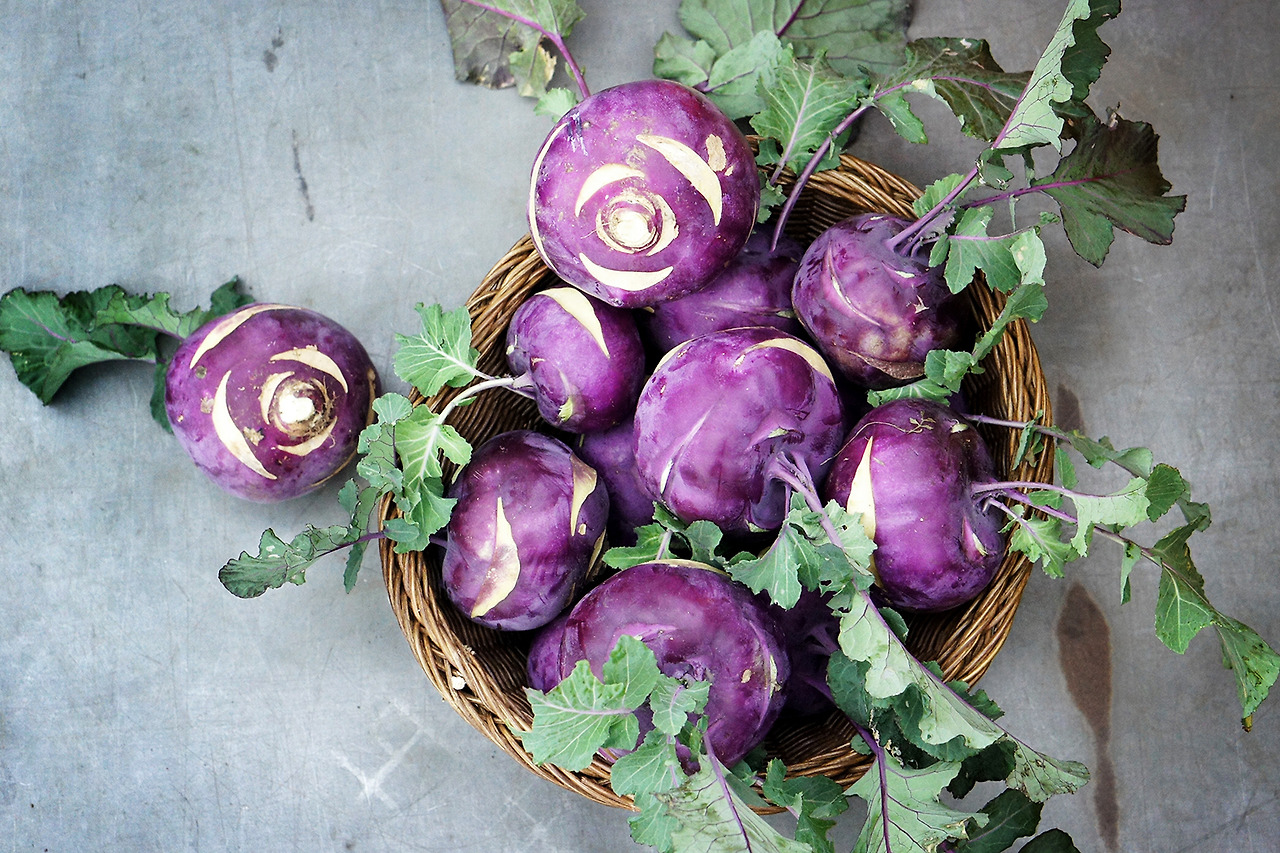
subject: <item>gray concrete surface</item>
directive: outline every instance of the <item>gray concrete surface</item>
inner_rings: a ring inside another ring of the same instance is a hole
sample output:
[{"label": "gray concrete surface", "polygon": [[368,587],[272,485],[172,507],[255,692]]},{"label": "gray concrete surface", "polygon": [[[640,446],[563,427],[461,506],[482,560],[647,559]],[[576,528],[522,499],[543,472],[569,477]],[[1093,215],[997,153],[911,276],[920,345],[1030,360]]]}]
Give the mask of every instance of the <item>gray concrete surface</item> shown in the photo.
[{"label": "gray concrete surface", "polygon": [[[243,603],[218,586],[216,569],[271,525],[285,532],[340,516],[332,491],[272,508],[240,503],[207,484],[147,415],[148,371],[119,364],[90,369],[44,408],[2,366],[0,385],[0,849],[19,851],[610,851],[633,849],[622,813],[595,805],[524,772],[453,714],[423,678],[391,614],[373,554],[353,594],[341,593],[340,566],[317,567],[307,584]],[[412,330],[416,301],[456,305],[521,233],[527,164],[550,123],[514,96],[455,84],[441,10],[432,0],[365,2],[0,2],[0,286],[65,291],[116,282],[134,291],[169,290],[181,308],[202,303],[216,284],[240,274],[257,297],[312,306],[355,331],[389,377],[394,332]],[[1075,258],[1060,237],[1050,240],[1050,313],[1035,332],[1060,415],[1121,444],[1144,444],[1183,470],[1217,518],[1195,552],[1217,605],[1280,642],[1276,517],[1280,516],[1280,256],[1276,124],[1280,119],[1280,9],[1270,0],[1130,0],[1102,35],[1115,49],[1093,101],[1156,125],[1165,175],[1190,199],[1171,248],[1121,236],[1100,271]],[[1102,546],[1063,581],[1034,577],[1009,641],[982,685],[1005,706],[1012,729],[1049,752],[1116,768],[1115,800],[1086,791],[1050,802],[1044,822],[1071,831],[1082,851],[1106,850],[1109,821],[1124,851],[1269,851],[1280,849],[1280,720],[1274,699],[1258,712],[1252,734],[1240,731],[1230,678],[1207,634],[1180,657],[1160,647],[1151,630],[1154,577],[1140,569],[1130,605],[1118,605],[1117,553]],[[1061,14],[1060,0],[919,0],[911,34],[988,36],[1006,68],[1030,67]],[[676,3],[595,2],[572,40],[596,88],[647,75],[656,37],[677,26]],[[1075,584],[1095,602],[1110,633],[1113,690],[1107,737],[1100,740],[1066,690],[1055,627]],[[856,151],[921,184],[967,165],[973,146],[933,121],[938,146],[914,150],[871,121]]]}]

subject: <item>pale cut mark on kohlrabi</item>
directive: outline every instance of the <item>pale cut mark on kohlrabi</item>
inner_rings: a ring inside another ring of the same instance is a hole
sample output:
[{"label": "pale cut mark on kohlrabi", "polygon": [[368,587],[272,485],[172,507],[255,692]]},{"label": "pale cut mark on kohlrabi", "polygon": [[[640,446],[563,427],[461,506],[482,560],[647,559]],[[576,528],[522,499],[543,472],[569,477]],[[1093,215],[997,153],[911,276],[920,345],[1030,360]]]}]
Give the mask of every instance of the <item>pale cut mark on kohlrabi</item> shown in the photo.
[{"label": "pale cut mark on kohlrabi", "polygon": [[680,442],[671,452],[659,478],[659,494],[665,494],[670,476],[676,464],[710,416],[712,412],[708,411],[690,428]]},{"label": "pale cut mark on kohlrabi", "polygon": [[597,237],[612,250],[626,254],[646,253],[649,257],[659,253],[673,242],[679,234],[676,214],[662,196],[629,188],[609,200],[598,209],[595,230]]},{"label": "pale cut mark on kohlrabi", "polygon": [[855,315],[871,325],[880,328],[884,327],[883,321],[873,317],[860,309],[846,293],[840,279],[835,270],[833,251],[829,245],[823,257],[824,271],[831,280],[833,290],[847,308]]},{"label": "pale cut mark on kohlrabi", "polygon": [[250,318],[258,314],[273,310],[284,309],[290,307],[285,305],[264,303],[248,306],[224,318],[216,324],[205,337],[193,354],[189,363],[189,368],[194,369],[199,360],[209,351],[219,344]]},{"label": "pale cut mark on kohlrabi", "polygon": [[270,481],[278,478],[266,469],[253,453],[244,435],[236,424],[228,408],[227,395],[227,388],[231,373],[227,372],[222,378],[215,393],[211,415],[215,433],[226,449],[239,461],[255,473]]},{"label": "pale cut mark on kohlrabi", "polygon": [[579,526],[579,519],[582,507],[590,495],[596,490],[598,483],[598,475],[595,469],[581,460],[575,454],[570,456],[573,487],[570,510],[570,530],[572,535],[580,535],[585,532],[585,525],[580,531]]},{"label": "pale cut mark on kohlrabi", "polygon": [[637,135],[638,141],[656,151],[672,166],[684,176],[709,205],[712,211],[714,224],[719,224],[723,210],[722,190],[719,176],[709,163],[691,147],[671,138],[648,134]]},{"label": "pale cut mark on kohlrabi", "polygon": [[516,586],[520,573],[520,559],[511,526],[505,514],[502,498],[497,498],[493,538],[485,552],[478,554],[483,559],[487,558],[488,566],[480,591],[470,613],[473,618],[482,617],[508,597]]},{"label": "pale cut mark on kohlrabi", "polygon": [[341,369],[332,358],[312,345],[282,352],[271,356],[270,361],[274,362],[287,360],[299,362],[329,375],[338,381],[343,391],[348,392],[348,384]]},{"label": "pale cut mark on kohlrabi", "polygon": [[628,292],[641,292],[660,283],[668,278],[675,268],[670,266],[654,271],[626,271],[607,268],[593,262],[584,254],[579,253],[579,259],[587,273],[604,285]]},{"label": "pale cut mark on kohlrabi", "polygon": [[589,333],[607,359],[611,356],[604,334],[601,323],[590,301],[582,291],[571,287],[556,287],[541,292],[541,294],[553,300]]},{"label": "pale cut mark on kohlrabi", "polygon": [[728,162],[723,140],[719,136],[712,134],[707,137],[705,144],[707,151],[707,163],[714,172],[725,172]]},{"label": "pale cut mark on kohlrabi", "polygon": [[294,375],[293,370],[269,375],[262,385],[259,397],[261,416],[263,423],[271,423],[271,411],[276,392],[282,382]]},{"label": "pale cut mark on kohlrabi", "polygon": [[872,487],[871,458],[874,437],[867,441],[865,449],[853,476],[845,506],[847,512],[860,514],[862,527],[868,538],[874,539],[876,528],[875,504]]},{"label": "pale cut mark on kohlrabi", "polygon": [[336,420],[332,420],[322,432],[308,440],[294,445],[277,445],[279,450],[297,456],[306,456],[323,445],[328,441],[336,426]]},{"label": "pale cut mark on kohlrabi", "polygon": [[778,349],[794,353],[806,361],[814,371],[824,376],[834,384],[835,380],[830,368],[817,351],[800,340],[788,338],[777,338],[760,342],[749,347],[741,353],[735,361],[735,368],[740,366],[747,356],[759,350]]},{"label": "pale cut mark on kohlrabi", "polygon": [[576,200],[574,210],[575,216],[580,216],[583,208],[588,200],[603,188],[617,182],[630,178],[644,178],[644,172],[628,165],[617,163],[609,163],[599,167],[589,174],[580,188],[579,194]]}]

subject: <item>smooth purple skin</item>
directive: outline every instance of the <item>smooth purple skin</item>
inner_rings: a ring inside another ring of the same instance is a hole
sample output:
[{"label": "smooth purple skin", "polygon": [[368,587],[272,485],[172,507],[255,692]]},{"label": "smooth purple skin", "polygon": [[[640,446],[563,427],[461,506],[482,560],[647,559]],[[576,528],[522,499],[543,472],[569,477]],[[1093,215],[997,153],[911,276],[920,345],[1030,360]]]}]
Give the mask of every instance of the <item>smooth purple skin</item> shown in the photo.
[{"label": "smooth purple skin", "polygon": [[946,285],[941,269],[928,267],[928,251],[907,257],[888,247],[887,242],[908,224],[906,220],[882,214],[862,214],[840,221],[819,236],[806,251],[793,285],[792,302],[802,324],[834,367],[856,383],[875,389],[894,387],[923,375],[924,358],[931,349],[951,347],[959,338],[960,324],[954,298]]},{"label": "smooth purple skin", "polygon": [[443,561],[443,583],[450,600],[472,621],[499,630],[530,630],[550,622],[569,604],[582,585],[601,547],[608,511],[608,497],[601,479],[559,440],[531,431],[512,431],[495,436],[476,449],[448,492],[457,501],[448,526],[448,541]]},{"label": "smooth purple skin", "polygon": [[606,304],[572,287],[558,287],[532,294],[516,310],[509,325],[506,340],[506,358],[513,374],[528,375],[533,384],[539,414],[551,425],[569,432],[579,433],[610,428],[631,416],[644,378],[646,354],[632,312]]},{"label": "smooth purple skin", "polygon": [[866,463],[874,509],[874,570],[889,605],[905,610],[927,612],[946,610],[971,600],[989,584],[1003,557],[1002,516],[995,510],[982,508],[982,498],[972,496],[972,486],[995,481],[994,464],[985,444],[972,425],[947,406],[919,399],[903,399],[874,408],[853,429],[830,472],[821,492],[824,500],[834,500],[849,509],[863,512],[864,500],[854,482],[870,441],[871,451]]},{"label": "smooth purple skin", "polygon": [[575,451],[583,460],[594,467],[603,479],[610,498],[610,514],[607,529],[610,545],[633,546],[637,540],[636,528],[654,522],[655,499],[645,488],[639,477],[635,461],[634,421],[629,419],[611,429],[579,435]]},{"label": "smooth purple skin", "polygon": [[762,593],[759,597],[774,618],[783,637],[792,672],[786,690],[785,713],[801,717],[811,717],[829,712],[836,707],[831,695],[826,678],[830,656],[838,648],[839,620],[828,604],[827,596],[805,588],[793,608],[785,609],[773,603]]},{"label": "smooth purple skin", "polygon": [[771,249],[772,235],[770,229],[759,229],[752,234],[743,250],[704,287],[677,299],[659,304],[639,313],[642,332],[657,351],[665,352],[683,342],[708,333],[743,326],[769,326],[797,336],[804,332],[792,306],[791,295],[792,285],[805,249],[797,240],[783,237],[776,249]]},{"label": "smooth purple skin", "polygon": [[584,596],[570,613],[563,636],[561,674],[566,677],[578,660],[587,660],[598,678],[604,663],[623,634],[639,638],[655,653],[659,669],[668,676],[711,679],[705,714],[708,721],[707,739],[721,762],[731,767],[762,740],[782,709],[790,669],[783,642],[772,617],[748,590],[708,566],[686,560],[641,564],[614,574]]},{"label": "smooth purple skin", "polygon": [[546,263],[559,277],[612,305],[633,308],[675,298],[702,286],[742,249],[754,225],[759,201],[759,185],[754,158],[744,136],[705,96],[681,84],[664,80],[643,80],[596,92],[569,111],[551,130],[532,167],[528,222],[535,245]]},{"label": "smooth purple skin", "polygon": [[562,649],[564,635],[570,612],[566,610],[549,623],[537,629],[530,645],[526,667],[528,687],[547,693],[563,680]]},{"label": "smooth purple skin", "polygon": [[365,349],[348,330],[312,310],[257,302],[200,327],[175,350],[165,381],[165,409],[178,441],[201,471],[226,492],[254,502],[276,502],[311,492],[343,469],[356,453],[359,434],[372,418],[372,402],[378,393],[378,375]]},{"label": "smooth purple skin", "polygon": [[710,520],[729,533],[778,529],[786,513],[785,489],[770,473],[771,464],[783,453],[804,463],[816,482],[820,481],[844,438],[845,423],[840,395],[830,373],[815,349],[796,338],[768,327],[730,329],[699,337],[672,350],[659,364],[641,392],[635,418],[637,472],[644,487],[684,521]]}]

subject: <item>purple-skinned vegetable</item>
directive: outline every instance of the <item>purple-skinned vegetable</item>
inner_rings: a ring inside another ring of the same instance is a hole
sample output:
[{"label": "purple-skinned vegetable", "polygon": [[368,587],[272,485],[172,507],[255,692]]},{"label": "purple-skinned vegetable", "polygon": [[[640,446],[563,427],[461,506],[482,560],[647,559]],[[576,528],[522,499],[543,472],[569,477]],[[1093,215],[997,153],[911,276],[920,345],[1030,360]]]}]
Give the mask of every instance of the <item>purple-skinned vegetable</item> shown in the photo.
[{"label": "purple-skinned vegetable", "polygon": [[610,514],[607,529],[611,545],[634,545],[637,539],[636,528],[654,521],[654,497],[648,492],[639,478],[635,460],[634,420],[629,418],[624,422],[606,430],[583,434],[577,440],[575,451],[583,460],[594,467],[602,478],[610,498]]},{"label": "purple-skinned vegetable", "polygon": [[773,618],[748,590],[714,569],[692,561],[671,560],[641,564],[616,573],[586,594],[573,608],[564,627],[561,649],[561,677],[567,676],[578,660],[587,660],[597,676],[622,634],[637,637],[654,652],[660,671],[676,678],[711,681],[705,713],[708,721],[707,737],[719,759],[730,767],[761,741],[780,713],[790,669],[783,642]]},{"label": "purple-skinned vegetable", "polygon": [[644,487],[684,521],[710,520],[727,533],[777,529],[786,513],[786,493],[772,469],[784,458],[804,465],[819,480],[842,442],[845,426],[842,402],[831,371],[814,348],[799,339],[770,327],[747,327],[716,332],[681,344],[661,361],[641,392],[635,418],[637,471]]},{"label": "purple-skinned vegetable", "polygon": [[562,646],[566,627],[571,610],[567,609],[551,621],[535,630],[529,648],[526,666],[527,682],[529,687],[544,692],[550,691],[563,679],[562,666]]},{"label": "purple-skinned vegetable", "polygon": [[672,299],[700,288],[743,248],[755,221],[761,191],[752,153],[742,132],[703,95],[681,84],[661,79],[627,83],[592,94],[564,115],[552,129],[533,163],[528,213],[532,239],[545,262],[560,278],[613,305],[632,308]]},{"label": "purple-skinned vegetable", "polygon": [[256,302],[200,327],[182,342],[172,356],[165,384],[165,409],[176,436],[199,469],[224,490],[248,500],[267,502],[293,498],[315,489],[343,469],[356,453],[359,434],[371,420],[371,405],[378,392],[378,376],[365,349],[350,332],[328,318],[308,309]]},{"label": "purple-skinned vegetable", "polygon": [[782,635],[791,667],[784,708],[786,713],[800,717],[811,717],[830,711],[835,708],[827,682],[828,661],[838,649],[839,620],[829,603],[829,596],[805,588],[792,608],[783,608],[764,595],[759,597],[774,618]]},{"label": "purple-skinned vegetable", "polygon": [[571,287],[563,286],[540,291],[527,298],[513,314],[506,337],[508,364],[514,373],[528,376],[540,414],[552,426],[575,433],[606,429],[631,416],[644,376],[645,354],[632,312],[612,306]]},{"label": "purple-skinned vegetable", "polygon": [[804,251],[803,244],[785,236],[772,248],[772,233],[765,228],[754,232],[741,252],[705,286],[681,298],[656,305],[640,314],[642,331],[656,349],[665,352],[683,342],[704,334],[741,326],[770,326],[795,335],[804,333],[792,306],[791,293],[793,281]]},{"label": "purple-skinned vegetable", "polygon": [[824,500],[834,500],[851,512],[860,512],[864,529],[877,545],[872,558],[875,575],[889,605],[909,611],[942,611],[974,599],[990,582],[1004,555],[1003,517],[974,488],[996,481],[992,455],[972,424],[944,404],[907,397],[873,409],[855,426],[830,471],[822,491]]},{"label": "purple-skinned vegetable", "polygon": [[450,488],[449,496],[457,501],[448,524],[448,541],[443,560],[443,587],[454,604],[473,621],[499,630],[529,630],[550,622],[568,605],[581,588],[602,545],[608,510],[608,495],[596,472],[555,438],[524,429],[498,434],[477,448]]},{"label": "purple-skinned vegetable", "polygon": [[846,218],[827,229],[807,249],[794,282],[792,301],[798,318],[829,362],[852,381],[873,389],[889,388],[924,375],[924,358],[930,350],[951,347],[960,337],[960,323],[955,301],[939,269],[929,267],[929,250],[916,247],[903,254],[891,247],[889,241],[910,224],[905,220],[884,214],[869,213]]}]

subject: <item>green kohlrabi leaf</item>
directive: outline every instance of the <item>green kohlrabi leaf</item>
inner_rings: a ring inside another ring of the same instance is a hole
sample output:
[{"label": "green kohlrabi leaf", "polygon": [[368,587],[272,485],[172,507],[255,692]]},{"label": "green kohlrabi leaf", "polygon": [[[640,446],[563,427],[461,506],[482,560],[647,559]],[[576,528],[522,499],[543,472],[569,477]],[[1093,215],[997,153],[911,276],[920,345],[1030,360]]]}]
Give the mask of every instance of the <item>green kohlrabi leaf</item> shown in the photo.
[{"label": "green kohlrabi leaf", "polygon": [[546,87],[554,71],[555,58],[540,45],[544,37],[566,38],[584,13],[574,0],[486,0],[480,3],[469,0],[441,0],[451,41],[457,79],[495,89],[517,86],[522,95],[539,97],[547,92]]},{"label": "green kohlrabi leaf", "polygon": [[[910,18],[910,3],[905,0],[825,0],[819,4],[804,0],[683,0],[679,11],[681,23],[693,40],[667,35],[663,51],[669,56],[695,57],[692,65],[710,68],[715,60],[752,41],[761,33],[770,33],[793,47],[796,56],[804,61],[825,53],[830,64],[841,74],[852,78],[863,77],[866,68],[886,70],[900,65],[903,59],[906,29]],[[678,77],[690,85],[701,83]]]},{"label": "green kohlrabi leaf", "polygon": [[1172,241],[1175,215],[1185,210],[1186,196],[1167,196],[1171,186],[1164,178],[1157,163],[1158,138],[1149,124],[1127,121],[1113,114],[1105,123],[1092,116],[1077,120],[1078,136],[1074,149],[1062,159],[1053,174],[1031,182],[1031,186],[1053,197],[1060,206],[1064,228],[1075,251],[1095,266],[1101,265],[1113,240],[1113,225],[1155,244],[1167,244]]},{"label": "green kohlrabi leaf", "polygon": [[967,839],[954,845],[956,853],[998,853],[1009,849],[1018,839],[1031,836],[1039,825],[1043,804],[1032,801],[1019,792],[1007,789],[997,796],[980,810],[986,818],[984,823],[973,821],[967,828]]},{"label": "green kohlrabi leaf", "polygon": [[763,87],[760,93],[766,107],[751,118],[751,126],[761,136],[777,141],[779,153],[776,160],[797,172],[802,170],[819,148],[855,108],[863,92],[862,88],[837,74],[819,56],[807,62],[796,62],[789,50],[769,86]]},{"label": "green kohlrabi leaf", "polygon": [[1096,35],[1097,29],[1119,11],[1119,0],[1070,0],[1059,26],[1032,72],[1026,87],[1013,108],[1006,124],[993,141],[995,150],[1010,151],[1033,146],[1050,145],[1059,150],[1063,121],[1056,110],[1071,100],[1082,100],[1082,89],[1086,90],[1091,79],[1095,79],[1106,58],[1106,46]]},{"label": "green kohlrabi leaf", "polygon": [[957,763],[941,762],[922,769],[914,769],[901,764],[886,751],[881,751],[871,769],[847,791],[868,803],[868,816],[854,848],[855,853],[933,853],[944,840],[965,837],[967,825],[971,822],[981,824],[986,822],[986,815],[960,811],[941,802],[940,795],[960,768]]},{"label": "green kohlrabi leaf", "polygon": [[826,776],[805,776],[785,777],[786,769],[780,760],[774,759],[769,762],[762,790],[771,803],[788,808],[797,818],[796,840],[809,845],[814,853],[835,853],[835,847],[828,837],[829,830],[836,825],[836,819],[848,809],[848,800],[841,786]]},{"label": "green kohlrabi leaf", "polygon": [[207,322],[249,304],[251,299],[240,290],[241,282],[237,277],[221,285],[212,295],[210,309],[197,308],[184,312],[175,311],[169,304],[170,294],[159,293],[140,296],[127,294],[119,290],[112,292],[109,302],[96,314],[95,323],[100,326],[115,324],[150,328],[178,339],[185,339]]},{"label": "green kohlrabi leaf", "polygon": [[1026,84],[1029,75],[1025,72],[1013,73],[1004,71],[995,60],[986,41],[961,38],[925,38],[909,42],[906,47],[906,62],[901,68],[876,78],[874,97],[876,107],[886,114],[904,137],[913,142],[926,142],[922,123],[912,114],[905,95],[921,93],[944,101],[956,116],[965,134],[991,142],[1003,127]]},{"label": "green kohlrabi leaf", "polygon": [[1020,853],[1081,853],[1066,832],[1056,828],[1045,831],[1022,847]]},{"label": "green kohlrabi leaf", "polygon": [[655,847],[661,853],[685,853],[696,850],[700,853],[739,853],[748,849],[754,853],[813,853],[809,845],[785,837],[752,810],[736,791],[722,765],[711,757],[703,757],[696,772],[684,778],[680,787],[636,797],[641,812],[631,819],[631,835],[637,842]]},{"label": "green kohlrabi leaf", "polygon": [[633,796],[670,790],[683,782],[685,775],[680,763],[675,739],[656,728],[649,731],[639,747],[615,760],[610,771],[610,785],[615,793],[624,796]]},{"label": "green kohlrabi leaf", "polygon": [[0,296],[0,349],[8,353],[18,379],[47,405],[75,370],[94,363],[121,360],[144,360],[156,364],[150,408],[153,417],[166,429],[170,428],[164,411],[163,392],[169,350],[162,346],[161,334],[177,339],[187,337],[205,322],[236,309],[250,300],[239,289],[239,279],[233,279],[213,292],[210,309],[196,308],[181,314],[170,307],[168,293],[133,295],[116,285],[59,296],[52,292],[15,289]]},{"label": "green kohlrabi leaf", "polygon": [[929,666],[922,664],[910,654],[901,640],[864,594],[851,606],[840,613],[839,647],[844,656],[857,665],[862,679],[846,678],[830,685],[838,705],[853,715],[861,709],[895,707],[905,701],[917,706],[898,716],[914,723],[902,731],[927,751],[946,744],[949,749],[963,748],[971,755],[1002,741],[1013,745],[1014,766],[1005,784],[1040,802],[1055,794],[1074,792],[1088,779],[1087,769],[1075,762],[1058,760],[1034,750],[1015,738],[986,714],[986,703],[975,705]]},{"label": "green kohlrabi leaf", "polygon": [[600,749],[634,749],[639,738],[638,722],[634,713],[644,702],[659,680],[666,677],[659,672],[653,652],[637,638],[623,634],[602,671],[603,679],[596,678],[586,661],[579,661],[570,675],[546,693],[531,689],[525,690],[535,713],[531,730],[521,735],[522,742],[537,764],[552,763],[571,771],[584,769]]},{"label": "green kohlrabi leaf", "polygon": [[240,556],[228,562],[219,572],[219,581],[233,594],[242,598],[257,597],[269,589],[282,587],[285,583],[302,584],[305,579],[305,572],[315,560],[353,544],[357,536],[351,527],[343,526],[321,528],[309,526],[287,543],[280,538],[270,529],[262,533],[257,556],[243,551]]},{"label": "green kohlrabi leaf", "polygon": [[1149,503],[1146,494],[1146,481],[1141,478],[1133,478],[1121,489],[1110,495],[1101,496],[1072,493],[1071,498],[1076,511],[1077,529],[1071,541],[1073,548],[1082,556],[1087,555],[1089,538],[1095,525],[1116,525],[1122,527],[1130,527],[1146,521]]},{"label": "green kohlrabi leaf", "polygon": [[414,336],[396,335],[399,348],[394,359],[394,368],[397,376],[416,387],[425,396],[430,397],[447,385],[458,387],[482,375],[475,367],[480,354],[471,345],[470,316],[463,306],[447,313],[437,304],[418,304],[417,309],[422,321],[422,331]]},{"label": "green kohlrabi leaf", "polygon": [[1045,251],[1038,234],[1039,226],[1005,235],[991,236],[986,231],[994,212],[989,206],[966,208],[952,233],[940,238],[931,257],[937,257],[945,248],[946,256],[944,273],[949,289],[954,293],[960,292],[972,282],[976,271],[981,269],[989,286],[1007,294],[1020,284],[1030,281],[1042,283],[1045,264]]}]

